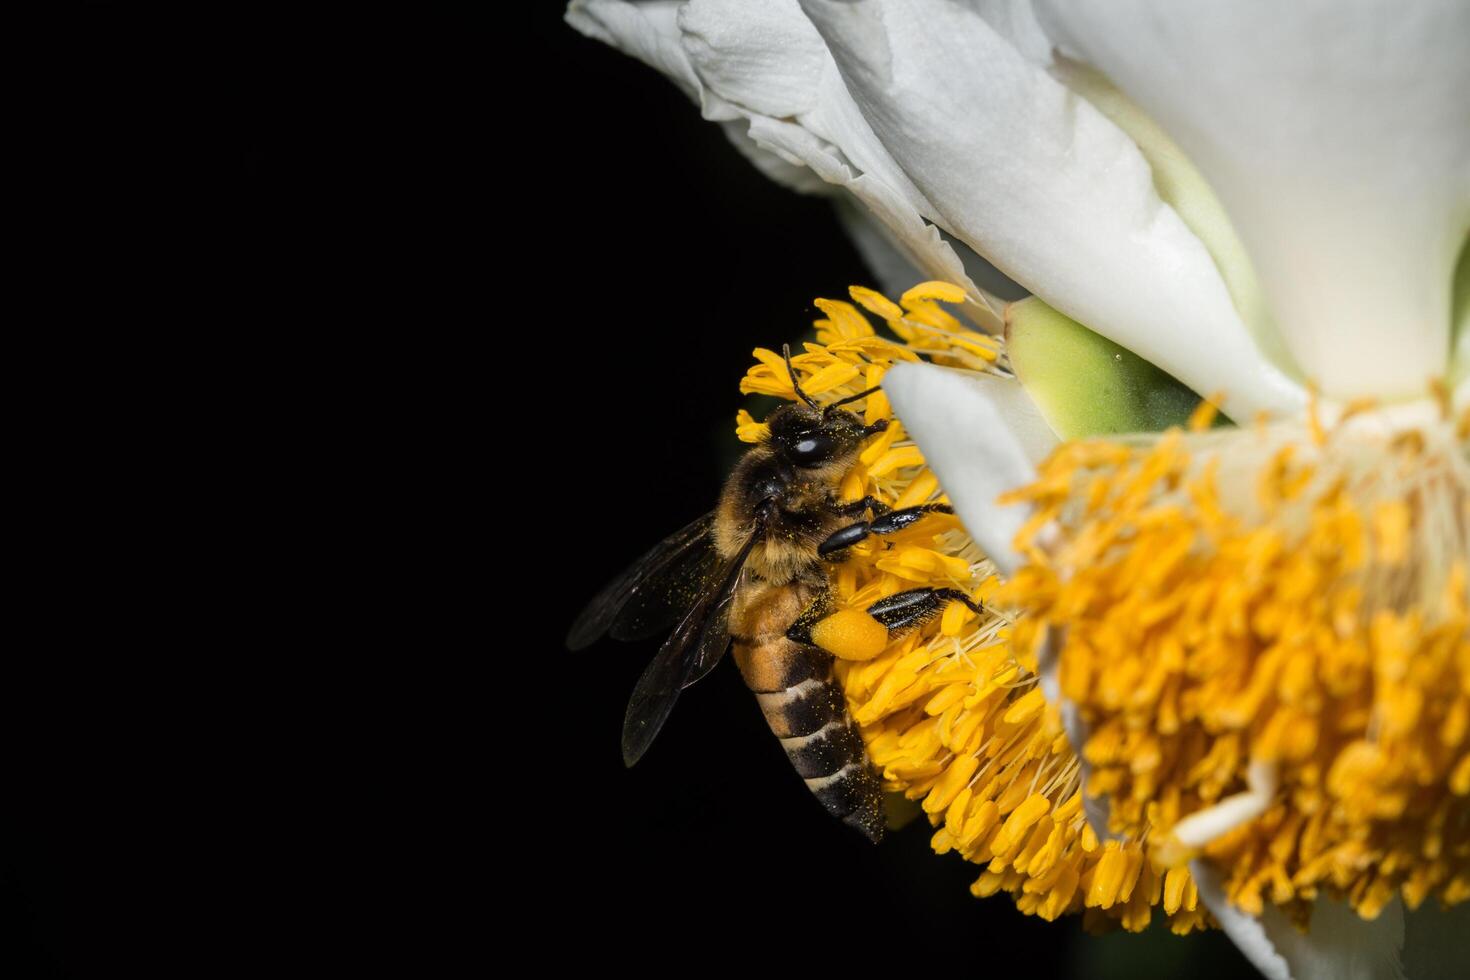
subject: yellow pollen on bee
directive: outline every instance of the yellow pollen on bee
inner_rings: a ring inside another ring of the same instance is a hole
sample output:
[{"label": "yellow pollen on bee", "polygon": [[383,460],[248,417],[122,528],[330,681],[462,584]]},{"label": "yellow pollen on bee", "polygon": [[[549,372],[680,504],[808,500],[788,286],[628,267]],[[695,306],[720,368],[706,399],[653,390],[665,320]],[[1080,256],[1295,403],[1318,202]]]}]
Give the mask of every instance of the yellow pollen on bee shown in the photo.
[{"label": "yellow pollen on bee", "polygon": [[860,661],[870,660],[883,651],[888,644],[888,630],[868,613],[857,609],[844,609],[819,621],[811,631],[812,640],[818,646],[843,660]]},{"label": "yellow pollen on bee", "polygon": [[[1018,625],[995,599],[1004,590],[991,564],[952,516],[932,513],[897,535],[872,538],[854,547],[829,573],[837,611],[813,625],[812,640],[833,654],[850,710],[887,789],[919,801],[933,828],[931,845],[939,853],[953,852],[981,868],[971,890],[977,897],[1006,893],[1022,912],[1049,920],[1080,913],[1088,930],[1145,928],[1158,907],[1178,934],[1211,925],[1186,871],[1169,872],[1175,907],[1165,908],[1165,871],[1153,864],[1141,837],[1101,843],[1086,821],[1081,770],[1054,705],[1048,704],[1037,682],[1035,656],[1011,641]],[[878,385],[893,362],[920,360],[986,372],[1005,355],[1001,339],[974,331],[939,304],[962,302],[964,291],[948,283],[924,283],[894,301],[870,289],[852,287],[850,300],[818,300],[817,340],[791,359],[806,392],[822,384],[819,401],[834,401]],[[879,392],[852,408],[868,424],[888,418],[888,429],[866,442],[836,491],[844,502],[871,496],[893,509],[945,501],[937,480]],[[983,606],[980,615],[954,600],[920,629],[891,633],[864,610],[879,599],[919,587],[959,589]],[[795,400],[795,393],[779,353],[761,349],[740,390]],[[743,413],[736,421],[741,437],[764,438],[754,417]],[[889,335],[879,335],[867,315],[876,316]]]}]

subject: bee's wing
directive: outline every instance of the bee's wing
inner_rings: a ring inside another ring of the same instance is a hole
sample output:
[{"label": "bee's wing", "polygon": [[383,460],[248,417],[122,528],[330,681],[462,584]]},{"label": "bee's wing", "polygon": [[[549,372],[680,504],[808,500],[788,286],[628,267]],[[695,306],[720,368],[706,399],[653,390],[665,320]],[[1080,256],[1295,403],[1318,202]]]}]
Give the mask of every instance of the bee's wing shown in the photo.
[{"label": "bee's wing", "polygon": [[693,686],[721,661],[730,647],[730,633],[728,623],[729,609],[742,576],[737,577],[736,581],[730,588],[729,598],[722,608],[711,613],[712,619],[700,641],[698,654],[692,669],[681,687],[686,688]]},{"label": "bee's wing", "polygon": [[565,644],[572,650],[584,649],[608,631],[618,640],[641,639],[667,628],[692,606],[718,572],[720,564],[711,536],[713,513],[702,516],[660,542],[601,591],[580,614],[569,631]]},{"label": "bee's wing", "polygon": [[723,656],[730,644],[728,617],[746,559],[762,533],[763,526],[760,521],[739,553],[724,564],[713,587],[691,608],[641,676],[628,705],[623,729],[622,748],[625,764],[631,767],[644,754],[667,719],[681,691],[708,672]]}]

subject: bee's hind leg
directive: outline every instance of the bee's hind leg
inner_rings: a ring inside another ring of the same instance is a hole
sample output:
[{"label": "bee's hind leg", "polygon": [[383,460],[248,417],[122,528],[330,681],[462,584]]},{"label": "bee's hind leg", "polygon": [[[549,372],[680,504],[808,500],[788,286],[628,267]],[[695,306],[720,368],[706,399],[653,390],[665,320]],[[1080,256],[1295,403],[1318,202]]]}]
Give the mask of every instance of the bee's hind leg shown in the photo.
[{"label": "bee's hind leg", "polygon": [[867,660],[879,654],[896,637],[926,624],[943,611],[948,602],[958,601],[978,615],[984,612],[983,606],[959,589],[926,587],[900,592],[875,602],[864,609],[836,609],[829,595],[824,595],[811,605],[788,629],[786,636],[794,642],[816,646],[844,660]]},{"label": "bee's hind leg", "polygon": [[866,613],[887,629],[890,635],[922,626],[942,611],[949,601],[960,602],[978,615],[983,613],[983,606],[958,589],[926,587],[900,592],[867,606]]},{"label": "bee's hind leg", "polygon": [[791,641],[809,646],[814,645],[811,631],[815,625],[830,615],[836,610],[830,591],[822,590],[817,596],[798,617],[787,630],[785,635]]},{"label": "bee's hind leg", "polygon": [[[941,612],[949,601],[960,602],[978,615],[983,613],[983,606],[960,589],[925,587],[900,592],[873,603],[861,611],[882,626],[890,637],[924,625]],[[795,642],[810,645],[814,643],[812,630],[839,610],[830,592],[824,591],[811,602],[786,631],[787,638]]]},{"label": "bee's hind leg", "polygon": [[[872,521],[859,521],[835,531],[817,547],[819,555],[826,558],[864,540],[871,535],[882,535],[894,533],[908,527],[930,513],[953,514],[953,509],[949,505],[933,503],[892,510],[879,511],[881,504],[873,507],[875,515]],[[866,498],[853,504],[868,505],[872,498]],[[867,505],[854,511],[861,514]]]}]

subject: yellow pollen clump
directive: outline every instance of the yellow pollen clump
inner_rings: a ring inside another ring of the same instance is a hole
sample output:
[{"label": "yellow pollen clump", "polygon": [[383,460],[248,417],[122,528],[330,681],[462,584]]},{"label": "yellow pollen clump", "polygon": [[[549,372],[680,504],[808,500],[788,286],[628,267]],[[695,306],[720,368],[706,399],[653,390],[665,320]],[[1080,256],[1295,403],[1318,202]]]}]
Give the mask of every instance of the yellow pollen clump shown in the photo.
[{"label": "yellow pollen clump", "polygon": [[812,640],[818,646],[844,660],[865,661],[877,656],[888,644],[888,630],[864,611],[856,609],[844,609],[818,622],[811,631]]},{"label": "yellow pollen clump", "polygon": [[[1108,797],[1109,830],[1128,839],[1149,839],[1165,874],[1164,910],[1187,894],[1182,861],[1200,855],[1221,867],[1230,901],[1251,914],[1275,903],[1301,922],[1321,893],[1347,901],[1368,919],[1399,895],[1411,909],[1431,897],[1450,905],[1470,898],[1470,626],[1467,560],[1470,542],[1470,448],[1449,419],[1390,436],[1367,424],[1360,405],[1349,419],[1327,427],[1313,414],[1304,422],[1065,444],[1043,465],[1035,484],[1010,496],[1034,509],[1019,544],[1029,562],[997,597],[1022,611],[1014,637],[1018,657],[1050,639],[1058,645],[1060,689],[1086,723],[1087,795]],[[1107,898],[1128,870],[1114,857],[1094,876],[1087,896]]]},{"label": "yellow pollen clump", "polygon": [[[1167,872],[1150,861],[1140,838],[1100,842],[1085,820],[1080,768],[1056,712],[1040,691],[1034,654],[1011,645],[1013,621],[992,604],[1000,586],[993,567],[953,517],[931,515],[898,533],[870,538],[849,549],[849,559],[833,567],[831,578],[838,611],[814,627],[813,639],[838,657],[836,671],[886,788],[919,801],[933,828],[932,847],[984,867],[970,890],[979,898],[1005,891],[1023,912],[1049,919],[1081,912],[1086,928],[1143,930],[1157,909],[1180,934],[1211,923],[1186,870]],[[828,403],[877,385],[893,362],[920,360],[987,372],[1005,364],[1002,341],[969,329],[939,304],[962,301],[964,291],[945,283],[925,283],[908,291],[896,303],[871,290],[853,287],[850,302],[818,299],[817,341],[792,358],[805,391]],[[869,442],[838,491],[845,502],[871,495],[894,509],[946,499],[900,423],[893,422]],[[956,601],[919,631],[891,635],[862,610],[886,596],[924,586],[959,589],[985,606],[980,616]],[[795,400],[795,393],[780,354],[761,349],[740,390]],[[869,423],[892,415],[880,392],[851,407]],[[747,412],[736,420],[740,438],[756,442],[766,434]],[[879,336],[864,311],[882,319],[893,338]]]}]

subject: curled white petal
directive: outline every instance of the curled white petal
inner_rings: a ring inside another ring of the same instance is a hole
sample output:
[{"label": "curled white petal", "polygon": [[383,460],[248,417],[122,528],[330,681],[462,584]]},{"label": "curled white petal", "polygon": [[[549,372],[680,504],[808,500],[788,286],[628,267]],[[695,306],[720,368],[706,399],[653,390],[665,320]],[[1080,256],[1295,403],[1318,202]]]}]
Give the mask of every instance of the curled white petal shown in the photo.
[{"label": "curled white petal", "polygon": [[885,229],[888,243],[927,277],[956,282],[971,296],[965,312],[986,330],[999,330],[1001,304],[967,275],[963,261],[930,223],[936,211],[874,133],[851,96],[826,45],[794,0],[692,0],[679,14],[684,46],[696,73],[719,109],[732,108],[749,120],[751,139],[789,160],[810,167],[820,178],[852,193]]},{"label": "curled white petal", "polygon": [[620,0],[572,0],[565,14],[566,22],[581,33],[624,52],[667,76],[693,101],[701,106],[706,118],[718,122],[736,149],[769,178],[805,194],[825,189],[825,183],[817,179],[801,164],[793,163],[761,147],[749,138],[744,118],[736,109],[721,102],[701,81],[684,49],[677,17],[686,0],[658,0],[636,4]]},{"label": "curled white petal", "polygon": [[1056,445],[1055,437],[1018,384],[1005,379],[922,364],[900,363],[889,371],[882,382],[895,414],[918,445],[970,535],[1004,575],[1011,575],[1023,562],[1011,543],[1030,512],[1022,505],[1001,506],[995,502],[1000,495],[1034,480],[1036,464]]},{"label": "curled white petal", "polygon": [[[892,296],[900,295],[919,281],[927,279],[947,279],[947,274],[929,274],[922,271],[909,259],[889,228],[877,221],[873,213],[842,195],[834,201],[839,219],[859,253],[886,293]],[[961,241],[943,242],[958,258],[965,275],[981,289],[1004,303],[1024,299],[1028,294],[1026,290],[1010,280]],[[809,171],[804,171],[814,180],[819,180]]]},{"label": "curled white petal", "polygon": [[1430,378],[1444,378],[1448,361],[1451,280],[1470,222],[1470,2],[1431,0],[1404,5],[1372,0],[1240,0],[1210,4],[1136,0],[1099,4],[1081,0],[1038,0],[1044,27],[1068,52],[1098,67],[1164,126],[1212,182],[1250,253],[1277,323],[1305,374],[1332,397],[1407,397],[1423,393]]},{"label": "curled white petal", "polygon": [[1003,324],[1000,304],[971,280],[960,257],[934,226],[924,221],[898,191],[871,175],[854,173],[833,148],[798,124],[754,115],[750,120],[749,135],[758,145],[810,167],[822,179],[851,193],[888,232],[889,242],[913,267],[922,271],[925,278],[951,282],[966,288],[965,312],[978,324],[993,331],[999,330]]},{"label": "curled white petal", "polygon": [[657,0],[636,4],[620,0],[571,0],[565,15],[566,22],[580,32],[634,57],[668,76],[691,98],[698,100],[701,86],[681,45],[676,19],[684,0]]},{"label": "curled white petal", "polygon": [[1265,812],[1277,790],[1279,781],[1277,766],[1273,763],[1256,760],[1250,763],[1247,773],[1247,789],[1223,799],[1211,806],[1191,814],[1178,821],[1171,830],[1172,836],[1187,848],[1199,848],[1234,829],[1258,817]]},{"label": "curled white petal", "polygon": [[982,17],[988,25],[1004,38],[1021,54],[1038,65],[1046,66],[1051,64],[1053,59],[1053,45],[1040,23],[1035,11],[1033,0],[959,0],[962,4]]},{"label": "curled white petal", "polygon": [[839,154],[855,172],[883,181],[917,213],[932,218],[934,210],[876,136],[853,101],[824,42],[794,0],[692,0],[680,11],[678,22],[690,64],[711,93],[746,115],[793,121]]},{"label": "curled white petal", "polygon": [[[665,74],[699,105],[706,119],[719,123],[736,148],[770,178],[801,192],[849,193],[884,229],[888,244],[925,277],[953,282],[967,289],[966,315],[986,330],[1000,331],[1002,303],[968,277],[962,260],[923,215],[931,209],[871,133],[844,88],[825,46],[792,0],[764,0],[749,7],[711,0],[694,5],[677,0],[633,4],[624,0],[572,0],[565,20],[583,34],[615,47]],[[697,69],[691,51],[710,74],[707,82]],[[786,114],[802,114],[806,125]],[[782,115],[765,115],[762,108]]]},{"label": "curled white petal", "polygon": [[1363,920],[1347,904],[1320,897],[1314,905],[1309,931],[1301,934],[1279,909],[1268,904],[1260,917],[1251,917],[1230,903],[1225,895],[1222,872],[1201,858],[1189,863],[1200,897],[1241,952],[1269,980],[1401,980],[1404,976],[1399,956],[1404,944],[1404,911],[1399,899],[1392,900],[1374,920]]},{"label": "curled white petal", "polygon": [[679,14],[681,42],[704,83],[722,98],[758,114],[778,118],[796,117],[814,109],[820,100],[819,90],[828,59],[824,43],[792,0],[690,0]]},{"label": "curled white petal", "polygon": [[[730,141],[741,154],[766,177],[779,184],[800,193],[836,197],[841,190],[825,182],[804,164],[793,162],[760,146],[749,134],[749,123],[743,118],[719,122],[720,126]],[[911,279],[906,282],[905,288],[916,280]]]},{"label": "curled white petal", "polygon": [[1149,167],[1132,141],[1102,114],[1016,50],[974,10],[942,0],[802,0],[802,5],[826,41],[870,128],[937,212],[937,221],[1055,308],[1161,367],[1200,393],[1223,391],[1226,412],[1246,419],[1259,410],[1288,415],[1303,405],[1303,391],[1263,357],[1233,308],[1228,291],[1204,246],[1155,192]]}]

